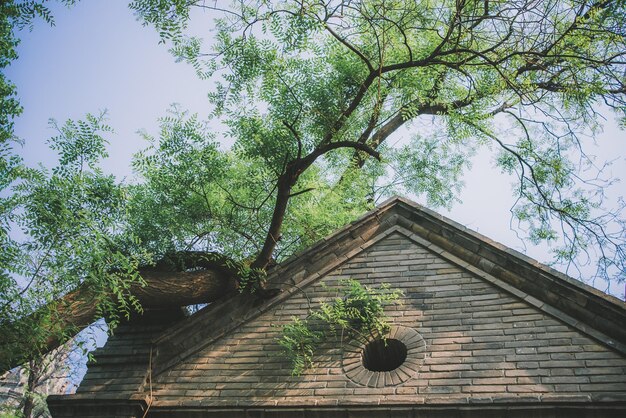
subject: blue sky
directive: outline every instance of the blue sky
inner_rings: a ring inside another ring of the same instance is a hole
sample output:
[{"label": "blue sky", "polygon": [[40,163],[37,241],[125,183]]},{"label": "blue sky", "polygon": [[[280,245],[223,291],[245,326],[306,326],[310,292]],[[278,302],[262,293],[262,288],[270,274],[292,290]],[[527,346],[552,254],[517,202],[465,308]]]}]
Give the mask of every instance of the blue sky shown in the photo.
[{"label": "blue sky", "polygon": [[135,131],[155,127],[157,118],[163,115],[170,104],[176,102],[201,114],[208,114],[207,83],[197,79],[192,68],[183,64],[176,64],[164,45],[158,45],[159,40],[157,32],[138,23],[124,1],[84,0],[72,8],[54,7],[56,26],[50,27],[41,21],[37,21],[32,32],[24,31],[20,34],[22,40],[18,49],[19,59],[9,68],[8,77],[17,85],[24,112],[16,124],[16,134],[27,141],[24,156],[28,162],[48,161],[52,158],[45,142],[54,132],[48,128],[48,118],[54,118],[61,122],[69,118],[82,118],[87,113],[97,113],[104,108],[108,110],[110,122],[117,133],[110,137],[110,156],[104,168],[121,175],[130,175],[129,161],[131,154],[144,146]]},{"label": "blue sky", "polygon": [[[110,138],[109,157],[104,164],[105,170],[116,174],[119,178],[131,176],[130,161],[132,154],[145,146],[137,131],[143,129],[156,134],[157,120],[172,103],[180,103],[182,107],[205,117],[210,112],[207,94],[211,87],[210,81],[199,81],[190,65],[175,63],[153,28],[144,27],[134,18],[125,1],[101,0],[83,0],[71,9],[53,6],[56,24],[53,28],[40,21],[36,23],[32,32],[21,31],[22,42],[18,49],[20,57],[7,71],[7,75],[17,86],[24,113],[16,122],[16,134],[26,141],[21,152],[28,164],[50,164],[55,157],[46,145],[47,139],[55,133],[48,127],[48,118],[54,118],[61,122],[69,118],[81,118],[87,113],[97,113],[103,109],[108,109],[109,123],[116,131]],[[461,196],[463,203],[455,205],[450,212],[439,209],[443,214],[483,234],[544,262],[549,261],[550,256],[546,248],[525,247],[509,228],[510,215],[509,210],[512,204],[511,179],[493,170],[493,155],[485,153],[474,159],[472,168],[464,180],[467,186]],[[609,173],[626,178],[626,161],[624,157],[624,132],[618,130],[611,114],[608,118],[604,133],[596,138],[599,147],[590,149],[590,154],[599,155],[599,160],[616,159]],[[615,186],[609,193],[613,199],[624,194],[624,183]],[[621,296],[624,292],[623,286],[614,286],[610,292]]]}]

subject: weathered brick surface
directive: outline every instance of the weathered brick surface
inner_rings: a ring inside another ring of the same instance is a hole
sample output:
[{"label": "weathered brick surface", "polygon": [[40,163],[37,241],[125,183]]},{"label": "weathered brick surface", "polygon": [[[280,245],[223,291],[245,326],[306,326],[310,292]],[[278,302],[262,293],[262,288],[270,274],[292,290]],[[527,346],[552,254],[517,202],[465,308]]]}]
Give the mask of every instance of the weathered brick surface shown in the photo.
[{"label": "weathered brick surface", "polygon": [[[509,294],[471,273],[457,267],[399,234],[393,234],[356,256],[334,272],[232,332],[183,362],[158,376],[153,383],[154,407],[173,405],[232,406],[348,405],[468,403],[587,401],[626,400],[626,359],[595,340],[539,310],[518,297]],[[397,386],[381,388],[364,387],[349,381],[342,368],[342,350],[337,341],[328,341],[315,358],[315,368],[298,377],[291,376],[289,363],[282,357],[276,339],[280,334],[278,327],[289,322],[293,316],[305,317],[309,308],[337,294],[334,290],[340,278],[353,278],[373,287],[385,282],[404,291],[403,304],[386,309],[394,325],[416,328],[426,342],[426,356],[416,376]]]},{"label": "weathered brick surface", "polygon": [[80,395],[94,393],[100,396],[105,393],[112,396],[132,393],[143,389],[150,363],[151,349],[151,342],[153,338],[174,322],[183,318],[180,312],[153,312],[148,312],[141,318],[129,323],[121,324],[107,342],[105,346],[93,352],[94,361],[88,365],[88,371],[77,390]]}]

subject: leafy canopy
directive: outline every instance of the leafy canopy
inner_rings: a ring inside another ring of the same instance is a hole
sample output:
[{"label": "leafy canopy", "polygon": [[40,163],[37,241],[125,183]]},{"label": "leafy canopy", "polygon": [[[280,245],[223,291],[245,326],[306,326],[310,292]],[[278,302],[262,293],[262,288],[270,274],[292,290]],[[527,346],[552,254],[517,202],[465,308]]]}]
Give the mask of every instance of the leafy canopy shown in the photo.
[{"label": "leafy canopy", "polygon": [[58,151],[59,163],[50,170],[44,167],[28,168],[16,163],[13,170],[18,176],[12,184],[12,194],[1,200],[0,223],[12,233],[3,235],[2,268],[0,272],[0,320],[3,336],[0,364],[4,369],[7,356],[24,349],[23,341],[29,342],[28,349],[36,353],[51,339],[66,340],[79,330],[59,326],[57,306],[64,303],[61,297],[82,284],[92,288],[93,301],[100,314],[107,317],[113,327],[121,318],[140,308],[136,299],[129,293],[130,285],[142,281],[137,272],[139,266],[151,260],[127,227],[127,194],[125,188],[111,175],[104,174],[98,166],[99,159],[106,156],[106,141],[103,135],[112,131],[105,123],[103,114],[97,116],[88,114],[85,120],[71,121],[61,124],[51,119],[50,124],[58,133],[49,142],[51,148]]},{"label": "leafy canopy", "polygon": [[[263,186],[254,179],[255,196],[228,196],[237,213],[255,218],[245,231],[259,229],[267,234],[256,260],[258,265],[299,240],[290,233],[300,209],[314,205],[323,215],[327,190],[350,189],[346,196],[360,197],[359,207],[384,196],[408,193],[425,196],[430,205],[450,206],[455,200],[470,156],[486,148],[498,149],[497,167],[516,178],[513,191],[517,199],[511,212],[532,242],[548,242],[554,250],[555,260],[566,264],[589,252],[598,251],[597,277],[624,280],[626,272],[625,231],[621,206],[611,211],[604,208],[603,188],[610,183],[587,154],[583,139],[597,128],[597,103],[603,103],[625,121],[626,6],[623,1],[430,1],[371,0],[357,1],[239,1],[217,5],[201,1],[136,0],[130,6],[145,24],[156,28],[177,59],[191,63],[201,77],[211,77],[214,113],[226,126],[228,135],[234,139],[233,154],[261,175]],[[188,35],[187,27],[198,17],[215,16],[212,39]],[[400,134],[410,135],[408,128],[428,124],[432,127],[396,144]],[[312,188],[316,190],[290,199],[289,195]]]}]

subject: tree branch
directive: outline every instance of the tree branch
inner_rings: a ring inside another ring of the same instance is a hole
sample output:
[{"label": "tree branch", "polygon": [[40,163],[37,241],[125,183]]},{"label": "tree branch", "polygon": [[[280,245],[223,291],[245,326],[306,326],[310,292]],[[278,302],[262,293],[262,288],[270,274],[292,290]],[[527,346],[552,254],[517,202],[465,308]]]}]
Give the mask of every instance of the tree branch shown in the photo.
[{"label": "tree branch", "polygon": [[[167,255],[154,266],[140,269],[139,273],[145,281],[145,285],[134,284],[129,291],[141,304],[144,309],[166,309],[201,303],[208,303],[222,298],[234,292],[238,285],[238,270],[237,263],[222,255],[216,253],[194,252],[180,252]],[[0,321],[0,334],[2,338],[0,345],[0,374],[36,357],[52,350],[98,319],[98,307],[102,301],[114,297],[105,291],[96,291],[92,282],[85,282],[74,291],[70,292],[54,303],[38,310],[29,316],[12,323]],[[52,331],[42,347],[32,346],[33,336],[24,333],[30,333],[34,329],[43,333]]]}]

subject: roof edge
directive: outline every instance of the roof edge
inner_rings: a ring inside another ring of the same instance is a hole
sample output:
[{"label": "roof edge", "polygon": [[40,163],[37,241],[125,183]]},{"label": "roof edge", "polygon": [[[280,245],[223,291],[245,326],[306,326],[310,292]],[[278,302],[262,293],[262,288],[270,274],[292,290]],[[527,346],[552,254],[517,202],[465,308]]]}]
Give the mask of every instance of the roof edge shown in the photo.
[{"label": "roof edge", "polygon": [[447,224],[492,246],[498,249],[516,257],[547,274],[557,277],[582,290],[589,292],[610,302],[618,305],[622,305],[626,310],[626,302],[612,295],[606,293],[585,283],[555,269],[539,261],[505,245],[488,237],[434,211],[404,197],[395,197],[384,202],[392,201],[402,204],[407,205]]},{"label": "roof edge", "polygon": [[494,276],[533,297],[566,313],[587,326],[602,332],[626,345],[626,329],[622,328],[626,321],[626,302],[591,287],[502,244],[492,240],[416,203],[404,198],[394,198],[395,206],[398,212],[399,225],[451,253],[468,263]]},{"label": "roof edge", "polygon": [[369,418],[381,417],[381,411],[390,416],[418,416],[424,418],[439,418],[443,416],[450,416],[462,418],[481,418],[485,416],[503,416],[521,418],[540,415],[546,417],[572,416],[589,418],[601,416],[612,417],[621,417],[626,409],[626,401],[603,401],[597,402],[569,399],[541,402],[532,397],[529,401],[494,403],[445,402],[445,398],[439,398],[446,403],[436,404],[393,404],[361,405],[357,404],[301,405],[294,404],[289,406],[259,405],[222,406],[194,405],[173,405],[163,402],[155,402],[151,413],[158,417],[183,413],[187,416],[194,417],[254,416],[275,417],[295,416],[303,418],[323,417],[332,418],[346,418],[354,416]]}]

